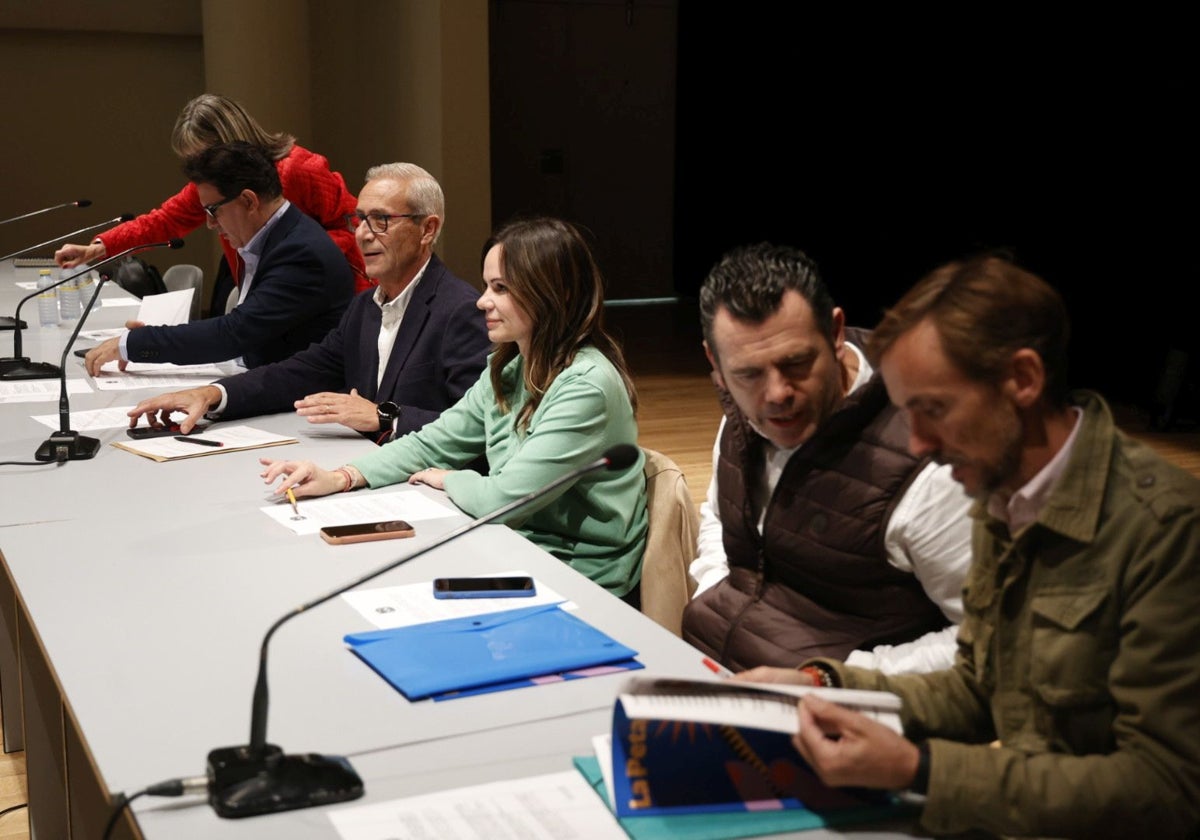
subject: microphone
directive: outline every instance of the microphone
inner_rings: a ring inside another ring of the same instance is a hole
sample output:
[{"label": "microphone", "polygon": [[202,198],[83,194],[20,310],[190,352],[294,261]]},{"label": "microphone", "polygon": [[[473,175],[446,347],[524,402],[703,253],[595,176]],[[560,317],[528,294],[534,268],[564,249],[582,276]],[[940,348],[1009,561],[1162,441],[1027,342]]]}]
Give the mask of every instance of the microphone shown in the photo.
[{"label": "microphone", "polygon": [[0,221],[0,225],[2,225],[28,218],[48,212],[66,207],[73,207],[86,208],[92,204],[91,200],[87,199],[82,199],[48,207],[35,211]]},{"label": "microphone", "polygon": [[[76,340],[87,317],[93,308],[103,285],[109,279],[109,275],[101,274],[99,283],[86,308],[82,313],[75,328],[64,347],[59,367],[60,385],[59,414],[60,430],[49,437],[36,451],[34,457],[38,461],[50,461],[85,460],[95,456],[100,444],[98,439],[84,436],[70,429],[69,404],[66,373],[67,356]],[[183,239],[175,238],[165,242],[146,244],[129,249],[116,256],[102,261],[99,265],[112,261],[132,252],[160,247],[178,249],[184,246]]]},{"label": "microphone", "polygon": [[137,217],[133,214],[126,213],[112,219],[79,229],[23,249],[13,252],[0,258],[0,262],[37,250],[45,246],[82,234],[90,232],[99,228],[129,221]]},{"label": "microphone", "polygon": [[[59,375],[60,368],[48,363],[31,363],[29,358],[22,356],[22,334],[20,326],[14,327],[13,357],[0,358],[0,380],[9,381],[53,378]],[[130,254],[153,248],[165,247],[173,249],[183,248],[183,239],[173,239],[165,242],[151,243],[135,246],[105,259],[86,269],[81,270],[67,276],[47,287],[33,291],[19,301],[13,319],[17,324],[21,323],[19,316],[20,310],[24,303],[51,288],[56,288],[85,274],[89,271],[114,262]],[[98,296],[100,286],[112,276],[100,271],[100,281],[95,292]],[[92,308],[91,304],[96,298],[95,294],[92,299],[79,321],[80,326]],[[70,343],[74,341],[79,331],[78,325],[70,339]]]},{"label": "microphone", "polygon": [[[116,218],[80,229],[12,253],[0,258],[0,262],[16,257],[62,240],[73,237],[79,234],[87,233],[99,228],[129,221],[135,218],[135,214],[123,214]],[[0,316],[0,330],[11,329],[23,329],[28,325],[14,317]],[[19,355],[18,349],[13,355]]]},{"label": "microphone", "polygon": [[211,751],[207,759],[210,804],[220,817],[237,818],[330,804],[360,798],[364,791],[361,779],[345,757],[314,754],[284,755],[280,747],[266,742],[268,707],[267,662],[268,645],[275,632],[288,620],[488,523],[516,510],[589,473],[604,469],[615,471],[628,469],[638,458],[639,448],[632,444],[618,444],[608,448],[598,460],[573,470],[544,486],[450,532],[429,545],[389,563],[290,611],[269,628],[261,644],[258,674],[253,696],[250,740],[248,745],[220,748]]}]

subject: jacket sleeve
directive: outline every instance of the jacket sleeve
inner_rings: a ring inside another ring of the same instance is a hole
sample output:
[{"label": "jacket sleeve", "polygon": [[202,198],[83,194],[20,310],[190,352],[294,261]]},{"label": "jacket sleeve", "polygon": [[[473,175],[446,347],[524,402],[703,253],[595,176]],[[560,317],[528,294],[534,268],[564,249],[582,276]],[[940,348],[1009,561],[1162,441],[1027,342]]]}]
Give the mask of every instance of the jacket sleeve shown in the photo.
[{"label": "jacket sleeve", "polygon": [[[453,307],[440,326],[437,355],[439,372],[438,387],[442,389],[445,406],[455,405],[479,379],[484,369],[490,345],[482,313],[476,308],[474,300],[464,299]],[[401,411],[397,426],[397,436],[405,435],[422,428],[438,418],[443,412],[401,403]]]},{"label": "jacket sleeve", "polygon": [[310,394],[326,391],[345,392],[345,345],[349,313],[323,340],[284,360],[250,370],[236,376],[221,380],[218,384],[225,388],[228,399],[221,419],[232,419],[293,410],[294,401]]},{"label": "jacket sleeve", "polygon": [[345,256],[356,273],[356,290],[361,291],[369,284],[365,283],[365,266],[354,236],[345,223],[345,216],[355,211],[357,204],[355,196],[348,190],[340,173],[332,171],[325,157],[295,145],[290,155],[279,163],[279,171],[285,197],[321,225]]},{"label": "jacket sleeve", "polygon": [[205,223],[205,212],[201,205],[195,185],[188,183],[179,193],[166,200],[160,207],[120,225],[98,236],[110,257],[135,246],[184,236]]},{"label": "jacket sleeve", "polygon": [[[1124,566],[1114,596],[1121,604],[1118,647],[1107,671],[1107,703],[1093,705],[1084,688],[1071,679],[1035,686],[1045,714],[1062,714],[1064,727],[1092,728],[1112,715],[1112,725],[1093,735],[1107,744],[1092,754],[1073,755],[1047,750],[1035,752],[985,745],[995,737],[986,699],[969,676],[973,626],[969,613],[959,640],[959,658],[953,670],[936,674],[893,678],[843,668],[847,685],[894,691],[904,699],[905,732],[912,739],[931,738],[931,776],[922,824],[933,833],[954,833],[977,827],[1001,835],[1104,837],[1123,836],[1184,837],[1200,826],[1200,656],[1195,641],[1200,635],[1200,614],[1196,598],[1200,571],[1200,523],[1193,512],[1164,517],[1161,526],[1136,547],[1136,556]],[[1063,643],[1095,644],[1094,639],[1063,639]],[[997,714],[1003,714],[1003,697],[996,697]]]},{"label": "jacket sleeve", "polygon": [[174,326],[149,326],[131,330],[126,343],[130,361],[164,362],[195,364],[227,360],[267,346],[290,329],[331,308],[322,264],[316,254],[301,241],[275,247],[252,281],[251,291],[244,302],[226,315]]}]

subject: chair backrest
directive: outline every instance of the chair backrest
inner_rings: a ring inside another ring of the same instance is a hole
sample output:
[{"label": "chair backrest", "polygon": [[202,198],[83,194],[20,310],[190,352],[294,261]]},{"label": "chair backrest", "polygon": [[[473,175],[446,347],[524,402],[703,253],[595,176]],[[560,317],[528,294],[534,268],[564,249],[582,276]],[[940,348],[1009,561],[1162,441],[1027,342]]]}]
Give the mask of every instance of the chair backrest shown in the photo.
[{"label": "chair backrest", "polygon": [[695,587],[688,574],[688,568],[696,553],[699,518],[681,470],[670,458],[656,451],[642,448],[646,458],[644,472],[647,484],[648,526],[647,542],[642,565],[641,590],[641,608],[643,613],[676,635],[681,635],[682,614]]},{"label": "chair backrest", "polygon": [[189,288],[194,289],[191,303],[190,320],[199,320],[201,313],[201,300],[203,288],[203,270],[196,265],[182,264],[169,267],[163,275],[163,282],[168,292],[178,291]]}]

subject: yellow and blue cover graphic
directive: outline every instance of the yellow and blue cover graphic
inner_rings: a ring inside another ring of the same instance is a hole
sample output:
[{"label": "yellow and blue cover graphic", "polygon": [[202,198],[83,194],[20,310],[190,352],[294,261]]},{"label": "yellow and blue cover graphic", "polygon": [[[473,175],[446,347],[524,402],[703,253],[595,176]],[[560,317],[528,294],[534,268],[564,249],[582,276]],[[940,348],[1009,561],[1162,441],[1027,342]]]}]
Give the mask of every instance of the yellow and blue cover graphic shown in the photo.
[{"label": "yellow and blue cover graphic", "polygon": [[[789,734],[744,726],[679,720],[630,719],[619,699],[614,707],[612,741],[614,810],[619,817],[696,813],[753,812],[803,809],[818,815],[838,814],[858,820],[882,816],[894,809],[894,798],[886,792],[828,787],[818,779],[792,745]],[[843,821],[821,817],[812,821],[817,825]]]}]

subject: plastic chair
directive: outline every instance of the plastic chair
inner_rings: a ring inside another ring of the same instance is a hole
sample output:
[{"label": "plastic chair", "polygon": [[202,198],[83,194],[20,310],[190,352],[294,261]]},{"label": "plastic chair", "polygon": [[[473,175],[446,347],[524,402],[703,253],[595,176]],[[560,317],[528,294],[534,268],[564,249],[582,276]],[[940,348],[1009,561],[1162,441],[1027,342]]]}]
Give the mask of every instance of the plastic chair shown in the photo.
[{"label": "plastic chair", "polygon": [[179,291],[190,288],[194,290],[192,300],[189,320],[195,321],[199,319],[201,314],[201,302],[203,287],[203,270],[197,266],[186,264],[171,266],[163,275],[163,282],[168,292]]},{"label": "plastic chair", "polygon": [[681,635],[682,613],[696,586],[688,574],[688,568],[695,556],[699,524],[699,518],[682,472],[672,459],[656,451],[643,448],[645,459],[644,473],[647,485],[648,529],[646,549],[643,556],[641,586],[641,609],[644,614],[677,636]]}]

